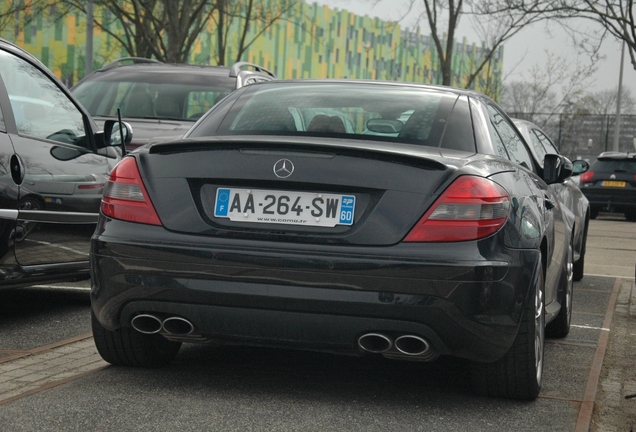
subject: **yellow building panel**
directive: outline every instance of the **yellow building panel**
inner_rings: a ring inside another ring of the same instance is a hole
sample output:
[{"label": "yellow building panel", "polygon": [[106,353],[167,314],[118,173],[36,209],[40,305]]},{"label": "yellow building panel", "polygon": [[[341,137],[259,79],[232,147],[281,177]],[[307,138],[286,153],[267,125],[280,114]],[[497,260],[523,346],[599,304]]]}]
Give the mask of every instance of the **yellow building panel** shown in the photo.
[{"label": "yellow building panel", "polygon": [[286,78],[290,78],[292,77],[293,65],[293,59],[291,58],[290,57],[287,61],[287,65],[286,70],[287,68],[286,74]]},{"label": "yellow building panel", "polygon": [[76,22],[74,14],[69,16],[67,16],[67,42],[70,45],[75,45],[76,43]]},{"label": "yellow building panel", "polygon": [[[276,71],[280,78],[316,76],[387,79],[418,81],[427,80],[439,81],[439,64],[434,45],[422,35],[420,26],[411,29],[409,48],[402,45],[402,28],[400,23],[384,21],[380,18],[361,17],[349,11],[311,4],[311,0],[297,1],[284,18],[267,30],[259,22],[250,27],[250,36],[259,35],[241,58]],[[37,55],[41,55],[44,47],[48,50],[48,64],[59,77],[63,70],[65,75],[78,72],[86,42],[86,17],[81,15],[67,17],[56,25],[47,10],[36,32],[32,25],[19,25],[21,31],[16,35],[13,28],[5,28],[2,34]],[[191,62],[203,63],[209,54],[214,60],[217,41],[215,22],[219,22],[217,11],[215,17],[209,20],[206,28],[195,42],[190,53]],[[94,26],[94,61],[104,63],[127,54],[115,38]],[[456,44],[458,57],[453,65],[454,80],[464,79],[483,51],[478,44],[469,44],[465,38]],[[490,68],[484,68],[479,74],[474,86],[490,85],[486,81],[501,82],[502,59],[499,53]],[[256,10],[272,16],[280,6],[276,0],[257,1]],[[235,22],[229,30],[235,33],[229,40],[228,59],[236,55],[234,41],[242,28]],[[96,7],[94,13],[97,20],[104,18],[103,8]],[[348,40],[350,27],[356,28],[356,38]],[[54,42],[54,38],[61,27],[63,41]],[[121,35],[121,27],[114,26],[110,29]],[[32,36],[30,45],[24,43],[26,35]],[[370,37],[375,39],[373,46],[366,44]],[[393,76],[393,70],[401,70],[400,76]],[[59,0],[45,0],[53,6]],[[131,2],[125,0],[125,7],[130,8]],[[380,61],[380,70],[374,69]],[[28,4],[35,0],[22,0]],[[340,35],[335,34],[340,26]]]}]

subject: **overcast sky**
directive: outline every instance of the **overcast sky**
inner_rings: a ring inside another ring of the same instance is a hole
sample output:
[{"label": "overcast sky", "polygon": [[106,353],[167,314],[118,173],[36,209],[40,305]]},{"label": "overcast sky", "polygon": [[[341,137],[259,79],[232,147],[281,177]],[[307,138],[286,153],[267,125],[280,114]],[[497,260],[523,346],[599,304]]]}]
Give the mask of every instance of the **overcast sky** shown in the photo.
[{"label": "overcast sky", "polygon": [[[571,40],[558,24],[537,23],[523,30],[508,41],[504,47],[504,82],[529,77],[529,69],[545,60],[547,50],[555,55],[564,57],[573,65],[579,63],[584,67],[589,67],[589,62],[586,56],[578,56]],[[313,0],[319,4],[325,4],[332,8],[345,9],[360,15],[376,16],[386,20],[399,20],[409,0]],[[597,64],[597,71],[590,82],[590,91],[612,90],[618,89],[621,43],[609,35],[601,46],[601,53],[605,58]],[[626,52],[623,76],[623,86],[631,90],[632,95],[636,96],[636,72],[633,68]],[[480,43],[479,38],[473,29],[470,20],[465,17],[461,21],[456,41],[466,37],[469,43]],[[604,30],[599,26],[583,21],[574,25],[581,31],[591,34],[600,34]],[[414,18],[406,19],[401,24],[408,27],[417,25]],[[412,13],[411,18],[418,14]],[[423,30],[424,34],[429,33]]]}]

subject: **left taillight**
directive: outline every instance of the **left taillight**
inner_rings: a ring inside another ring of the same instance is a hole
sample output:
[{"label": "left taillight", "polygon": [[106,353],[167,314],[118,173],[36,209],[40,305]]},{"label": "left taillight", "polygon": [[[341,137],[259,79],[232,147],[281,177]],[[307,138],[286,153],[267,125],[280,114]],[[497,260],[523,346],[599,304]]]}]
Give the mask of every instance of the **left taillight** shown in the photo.
[{"label": "left taillight", "polygon": [[101,205],[101,210],[104,215],[116,219],[145,224],[158,225],[162,224],[143,184],[139,170],[135,159],[131,157],[126,157],[115,166],[111,172],[103,193]]},{"label": "left taillight", "polygon": [[498,184],[486,178],[475,176],[465,175],[457,178],[442,194],[412,229],[405,238],[404,242],[451,242],[475,240],[489,236],[499,230],[505,223],[508,217],[510,205],[510,197],[506,190]]},{"label": "left taillight", "polygon": [[594,177],[594,172],[590,171],[588,171],[583,173],[582,173],[579,178],[579,182],[582,183],[586,183],[591,182],[593,177]]}]

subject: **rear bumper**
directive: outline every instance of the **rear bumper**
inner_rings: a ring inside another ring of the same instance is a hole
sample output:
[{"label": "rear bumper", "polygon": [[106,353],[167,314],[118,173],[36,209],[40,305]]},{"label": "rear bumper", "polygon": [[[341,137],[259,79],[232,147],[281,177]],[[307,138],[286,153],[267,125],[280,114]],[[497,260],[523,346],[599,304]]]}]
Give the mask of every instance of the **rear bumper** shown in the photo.
[{"label": "rear bumper", "polygon": [[[147,237],[147,242],[123,240],[128,236],[97,234],[92,241],[91,266],[93,279],[92,306],[99,321],[110,330],[130,325],[133,316],[147,312],[161,317],[176,316],[189,320],[194,325],[194,333],[184,340],[204,338],[254,345],[275,346],[359,354],[357,339],[365,332],[379,332],[395,337],[408,333],[425,338],[438,354],[456,356],[479,361],[494,361],[506,353],[516,337],[520,315],[534,280],[539,256],[538,251],[505,249],[497,236],[480,242],[456,244],[402,244],[380,248],[304,245],[285,245],[284,251],[276,243],[237,241],[172,234],[161,228],[135,225],[137,239]],[[109,220],[109,232],[118,234],[117,225],[134,225]],[[153,241],[154,235],[162,237],[162,242]]]},{"label": "rear bumper", "polygon": [[581,189],[584,194],[590,203],[590,207],[595,209],[621,212],[625,211],[636,210],[636,190],[630,188],[626,189],[604,188],[593,188],[589,187]]}]

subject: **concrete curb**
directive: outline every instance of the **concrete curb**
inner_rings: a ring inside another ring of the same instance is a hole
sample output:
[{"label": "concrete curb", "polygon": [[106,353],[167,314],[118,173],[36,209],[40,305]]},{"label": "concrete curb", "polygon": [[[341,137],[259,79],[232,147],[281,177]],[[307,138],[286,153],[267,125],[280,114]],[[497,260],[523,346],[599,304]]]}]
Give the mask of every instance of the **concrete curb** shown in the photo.
[{"label": "concrete curb", "polygon": [[619,291],[611,328],[609,341],[599,381],[599,389],[595,402],[594,416],[590,428],[590,432],[606,432],[631,431],[636,430],[636,378],[636,287],[635,282],[630,279],[621,279]]}]

